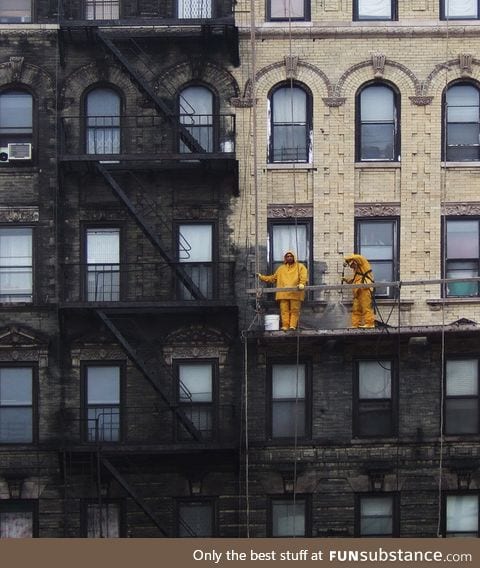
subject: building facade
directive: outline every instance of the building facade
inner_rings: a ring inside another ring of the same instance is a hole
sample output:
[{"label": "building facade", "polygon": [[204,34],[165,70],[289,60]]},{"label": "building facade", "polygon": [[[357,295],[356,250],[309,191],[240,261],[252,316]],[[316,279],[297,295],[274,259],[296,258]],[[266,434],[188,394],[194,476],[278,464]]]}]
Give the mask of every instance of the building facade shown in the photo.
[{"label": "building facade", "polygon": [[[349,0],[244,2],[183,0],[178,2],[67,0],[59,2],[0,2],[0,537],[53,537],[478,536],[480,511],[479,317],[480,205],[478,174],[480,162],[480,5],[468,0]],[[298,332],[265,331],[263,317],[278,312],[273,297],[254,277],[274,270],[291,248],[311,273]],[[344,256],[355,251],[370,259],[377,282],[375,330],[350,328],[352,288],[341,285]]]}]

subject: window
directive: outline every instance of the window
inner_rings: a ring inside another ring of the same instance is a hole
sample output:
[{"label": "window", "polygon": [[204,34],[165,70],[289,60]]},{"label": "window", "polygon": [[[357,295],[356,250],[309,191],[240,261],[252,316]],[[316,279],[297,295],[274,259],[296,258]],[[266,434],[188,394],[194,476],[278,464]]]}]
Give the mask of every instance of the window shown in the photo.
[{"label": "window", "polygon": [[119,0],[86,0],[86,20],[106,20],[119,19]]},{"label": "window", "polygon": [[[469,219],[446,219],[446,232],[445,276],[447,279],[476,277],[480,275],[479,267],[480,261],[480,219],[471,218]],[[449,282],[446,286],[446,295],[450,297],[477,297],[479,294],[479,282]]]},{"label": "window", "polygon": [[311,222],[302,220],[284,222],[269,222],[269,229],[268,254],[272,273],[284,262],[284,255],[287,250],[295,251],[297,256],[297,260],[303,263],[310,269],[312,264],[311,257]]},{"label": "window", "polygon": [[29,23],[32,21],[31,0],[0,0],[0,23]]},{"label": "window", "polygon": [[445,432],[447,434],[476,434],[480,433],[479,426],[479,359],[460,359],[458,360],[447,360],[446,367]]},{"label": "window", "polygon": [[[399,256],[398,245],[398,219],[358,219],[356,225],[356,251],[368,259],[371,265],[373,274],[376,282],[390,282],[395,281],[398,277],[398,260]],[[395,290],[389,287],[381,288],[379,287],[375,289],[375,296],[388,298],[394,296]]]},{"label": "window", "polygon": [[0,161],[6,161],[8,154],[8,144],[19,143],[32,143],[33,123],[33,98],[28,92],[20,90],[10,90],[0,93]]},{"label": "window", "polygon": [[306,410],[306,389],[307,373],[306,364],[282,364],[271,365],[271,390],[270,433],[272,438],[283,438],[306,437],[309,433],[308,418]]},{"label": "window", "polygon": [[120,228],[87,228],[86,235],[87,281],[87,301],[118,301],[120,298]]},{"label": "window", "polygon": [[212,0],[178,0],[178,19],[207,19],[212,17]]},{"label": "window", "polygon": [[8,228],[2,227],[0,230],[0,302],[32,302],[33,298],[32,244],[32,229],[20,227]]},{"label": "window", "polygon": [[399,98],[391,87],[377,83],[362,88],[357,97],[357,160],[364,161],[399,161],[399,139],[398,116]]},{"label": "window", "polygon": [[478,494],[459,494],[455,495],[446,495],[444,499],[444,510],[445,530],[444,532],[446,537],[477,537],[479,534],[479,498]]},{"label": "window", "polygon": [[[178,396],[181,407],[187,417],[201,434],[204,439],[212,439],[214,432],[215,425],[214,406],[214,362],[184,362],[177,364],[178,380]],[[182,439],[190,439],[190,436],[180,424],[179,437]]]},{"label": "window", "polygon": [[[191,86],[181,90],[179,98],[179,110],[181,123],[205,152],[213,152],[215,147],[214,134],[214,98],[213,94],[208,88],[201,86]],[[187,153],[191,151],[188,146],[182,141],[180,141],[180,152]]]},{"label": "window", "polygon": [[272,498],[270,502],[270,513],[269,536],[274,537],[304,537],[309,536],[307,513],[307,499],[303,496],[296,496],[296,498]]},{"label": "window", "polygon": [[122,511],[121,504],[117,502],[112,502],[108,500],[102,500],[101,506],[98,502],[94,503],[84,503],[84,512],[86,521],[85,525],[84,534],[87,538],[118,538],[122,536]]},{"label": "window", "polygon": [[[212,298],[214,294],[213,253],[213,225],[209,223],[189,223],[179,225],[178,232],[178,257],[183,269],[200,291],[205,298]],[[182,283],[179,289],[181,299],[189,300],[194,298]]]},{"label": "window", "polygon": [[37,536],[37,525],[36,527],[37,514],[36,503],[26,500],[2,500],[0,503],[0,538],[4,539],[13,538],[31,538]]},{"label": "window", "polygon": [[395,496],[391,495],[366,495],[364,496],[359,496],[357,500],[357,535],[367,537],[389,537],[398,536],[397,505],[397,500]]},{"label": "window", "polygon": [[356,378],[354,392],[355,397],[354,414],[354,436],[392,436],[395,432],[395,424],[392,400],[393,394],[393,362],[388,360],[356,361]]},{"label": "window", "polygon": [[444,149],[447,155],[443,157],[448,161],[479,161],[480,131],[479,125],[480,121],[479,111],[480,103],[480,92],[476,85],[465,83],[458,83],[448,88],[445,97],[446,125],[446,143]]},{"label": "window", "polygon": [[310,20],[310,0],[267,0],[267,18],[271,21],[306,21]]},{"label": "window", "polygon": [[179,537],[190,538],[202,537],[206,538],[215,536],[214,528],[215,524],[215,513],[213,501],[202,500],[200,501],[179,501],[177,508],[177,533]]},{"label": "window", "polygon": [[292,162],[310,162],[311,115],[312,111],[311,97],[302,87],[294,85],[284,85],[276,88],[269,97],[271,122],[270,128],[269,161],[273,163]]},{"label": "window", "polygon": [[33,369],[30,367],[9,367],[7,368],[0,368],[0,443],[31,443],[33,440]]},{"label": "window", "polygon": [[121,431],[120,416],[121,376],[120,366],[103,366],[87,365],[85,371],[86,405],[87,440],[91,442],[101,441],[106,442],[115,442],[120,440]]},{"label": "window", "polygon": [[479,15],[479,0],[441,0],[441,18],[445,20],[450,19],[478,19]]},{"label": "window", "polygon": [[87,119],[86,136],[87,154],[116,154],[120,153],[120,115],[121,101],[119,95],[111,89],[107,88],[97,88],[88,93],[86,101],[86,109]]},{"label": "window", "polygon": [[395,12],[396,8],[396,0],[354,0],[353,7],[354,5],[354,20],[394,20],[396,16]]}]

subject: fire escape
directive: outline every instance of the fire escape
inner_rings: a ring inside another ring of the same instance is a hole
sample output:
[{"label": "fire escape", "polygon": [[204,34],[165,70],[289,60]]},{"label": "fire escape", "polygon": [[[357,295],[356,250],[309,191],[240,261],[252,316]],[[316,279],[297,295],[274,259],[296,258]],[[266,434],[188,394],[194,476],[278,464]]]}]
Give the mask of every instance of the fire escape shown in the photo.
[{"label": "fire escape", "polygon": [[[61,306],[61,323],[64,336],[71,339],[75,335],[72,329],[76,323],[85,330],[101,327],[123,350],[128,358],[157,396],[153,414],[172,413],[176,435],[169,443],[155,443],[149,448],[140,437],[130,436],[131,411],[121,427],[125,434],[113,444],[99,422],[112,424],[112,418],[98,417],[92,423],[81,409],[74,418],[66,419],[65,430],[79,430],[66,441],[62,459],[65,478],[65,492],[69,491],[69,472],[90,472],[97,481],[99,500],[101,495],[100,478],[105,475],[116,481],[156,527],[160,536],[174,536],[149,503],[148,496],[126,478],[140,467],[136,461],[148,464],[158,458],[180,468],[188,464],[190,452],[210,451],[215,458],[215,452],[234,449],[233,435],[226,445],[205,436],[194,417],[165,386],[165,376],[172,384],[176,380],[170,367],[147,346],[142,328],[142,317],[160,320],[167,314],[177,314],[193,322],[199,315],[203,320],[209,314],[230,313],[236,321],[236,308],[233,301],[233,266],[213,266],[215,285],[205,286],[188,264],[179,260],[178,255],[188,256],[191,244],[179,234],[178,251],[172,252],[173,231],[171,217],[158,208],[143,180],[146,173],[152,176],[175,175],[188,172],[193,181],[198,174],[212,181],[223,179],[233,195],[238,195],[238,167],[234,152],[235,120],[234,115],[214,115],[203,119],[211,127],[207,138],[199,136],[192,110],[177,103],[176,93],[170,90],[168,100],[159,95],[154,85],[153,62],[148,52],[153,45],[157,53],[173,42],[194,44],[204,56],[211,49],[229,53],[229,64],[238,64],[238,42],[232,14],[222,15],[218,8],[207,17],[195,18],[165,13],[164,4],[148,17],[136,12],[122,18],[122,2],[87,2],[87,12],[82,11],[80,2],[64,0],[61,18],[60,41],[61,60],[64,65],[70,48],[77,50],[93,46],[104,55],[105,60],[123,70],[146,102],[147,113],[137,116],[104,117],[66,116],[60,119],[60,168],[61,192],[68,191],[67,177],[87,175],[103,191],[108,190],[153,248],[159,260],[148,264],[122,263],[102,267],[94,273],[95,291],[91,292],[89,266],[68,264],[63,267],[65,293]],[[120,143],[96,143],[97,132],[118,135]],[[115,11],[96,18],[88,11],[88,6],[97,4]],[[168,130],[169,150],[159,138],[164,128]],[[181,398],[188,401],[188,388],[180,382]],[[88,138],[92,129],[95,144]],[[82,187],[81,192],[93,191]]]}]

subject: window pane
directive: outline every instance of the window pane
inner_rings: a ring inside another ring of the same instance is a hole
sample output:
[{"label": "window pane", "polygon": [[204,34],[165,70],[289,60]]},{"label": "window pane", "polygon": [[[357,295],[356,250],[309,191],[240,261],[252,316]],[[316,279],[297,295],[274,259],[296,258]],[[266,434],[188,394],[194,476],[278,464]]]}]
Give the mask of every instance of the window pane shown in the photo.
[{"label": "window pane", "polygon": [[19,407],[2,407],[0,409],[0,442],[11,443],[31,443],[33,439],[32,428],[32,410],[31,406],[27,408]]},{"label": "window pane", "polygon": [[272,536],[276,537],[305,536],[305,501],[301,500],[297,500],[296,502],[284,500],[282,501],[272,501]]},{"label": "window pane", "polygon": [[306,263],[309,257],[309,250],[307,238],[307,226],[302,224],[293,225],[273,225],[272,230],[273,243],[272,258],[273,262],[283,263],[285,252],[289,250],[296,252],[297,260]]},{"label": "window pane", "polygon": [[120,410],[118,406],[96,406],[88,408],[88,441],[107,441],[109,442],[120,440]]},{"label": "window pane", "polygon": [[468,18],[474,18],[478,17],[478,9],[477,0],[444,0],[445,6],[445,13],[448,17],[457,18],[465,17]]},{"label": "window pane", "polygon": [[100,228],[96,229],[87,229],[87,264],[118,264],[120,261],[120,229],[116,228]]},{"label": "window pane", "polygon": [[447,497],[446,506],[446,528],[447,532],[478,532],[478,495],[452,495]]},{"label": "window pane", "polygon": [[393,434],[392,427],[392,418],[391,401],[371,401],[367,402],[359,403],[358,416],[358,435],[363,436],[390,436]]},{"label": "window pane", "polygon": [[209,503],[183,503],[179,505],[179,524],[178,531],[180,537],[188,537],[192,538],[197,537],[213,537],[212,514],[212,505]]},{"label": "window pane", "polygon": [[370,263],[373,260],[393,260],[393,222],[371,222],[363,221],[359,223],[360,239],[360,253],[369,259]]},{"label": "window pane", "polygon": [[478,398],[452,398],[446,400],[446,434],[473,434],[478,432]]},{"label": "window pane", "polygon": [[32,369],[28,368],[4,368],[0,370],[0,406],[5,406],[30,405],[32,402]]},{"label": "window pane", "polygon": [[293,365],[281,364],[281,365],[272,365],[272,396],[274,400],[278,399],[305,398],[305,365]]},{"label": "window pane", "polygon": [[361,159],[368,160],[382,159],[391,160],[395,159],[394,152],[394,124],[361,124],[361,136],[362,140],[361,147]]},{"label": "window pane", "polygon": [[179,393],[180,400],[183,402],[211,402],[213,397],[212,392],[212,380],[213,371],[211,363],[200,364],[183,364],[179,365],[179,378],[180,382]]},{"label": "window pane", "polygon": [[305,16],[304,11],[304,0],[270,0],[270,13],[271,19],[304,19]]},{"label": "window pane", "polygon": [[193,19],[212,18],[212,4],[211,0],[178,0],[178,17],[182,19]]},{"label": "window pane", "polygon": [[178,253],[180,262],[212,262],[213,234],[213,227],[209,224],[187,224],[179,226],[179,249]]},{"label": "window pane", "polygon": [[88,504],[87,511],[87,538],[116,538],[120,537],[120,508],[118,504],[107,503],[103,503],[101,507],[97,504]]},{"label": "window pane", "polygon": [[[24,134],[31,134],[32,130],[32,97],[29,93],[22,91],[10,91],[0,95],[0,133],[7,143],[9,134],[17,135]],[[15,137],[14,141],[20,141]]]},{"label": "window pane", "polygon": [[359,361],[359,395],[360,399],[386,399],[391,397],[391,361],[382,360],[380,361]]},{"label": "window pane", "polygon": [[0,23],[27,23],[31,22],[31,0],[2,0],[0,3]]},{"label": "window pane", "polygon": [[359,18],[372,19],[392,19],[391,8],[391,0],[358,0],[358,10]]},{"label": "window pane", "polygon": [[307,102],[307,96],[305,91],[297,87],[284,87],[276,90],[273,95],[273,119],[274,123],[296,123],[305,124],[306,122]]},{"label": "window pane", "polygon": [[112,90],[107,88],[99,88],[90,92],[87,97],[87,153],[115,154],[120,152],[120,98],[118,94]]},{"label": "window pane", "polygon": [[393,532],[393,500],[391,497],[377,498],[363,497],[361,500],[361,528],[360,526],[361,535],[391,535]]},{"label": "window pane", "polygon": [[361,93],[361,122],[367,122],[371,121],[376,122],[389,122],[394,120],[394,93],[390,88],[382,86],[371,86],[363,89]]},{"label": "window pane", "polygon": [[[191,86],[181,91],[179,99],[179,103],[181,118],[181,122],[200,145],[204,149],[209,152],[213,151],[214,144],[213,135],[213,105],[214,101],[213,94],[208,88],[200,86]],[[190,151],[182,141],[181,146],[182,153]]]},{"label": "window pane", "polygon": [[458,221],[447,220],[447,259],[468,259],[479,258],[479,222],[475,220],[471,221],[462,220]]},{"label": "window pane", "polygon": [[274,125],[273,130],[273,157],[274,161],[283,162],[296,162],[300,161],[304,162],[308,161],[307,132],[305,125],[297,125],[291,124],[289,125]]},{"label": "window pane", "polygon": [[293,437],[297,436],[301,437],[305,436],[305,403],[302,398],[297,401],[274,401],[272,404],[272,437]]},{"label": "window pane", "polygon": [[87,369],[87,382],[88,404],[120,404],[120,368],[115,366],[110,367],[98,366],[89,366]]},{"label": "window pane", "polygon": [[472,360],[455,360],[447,361],[446,366],[446,371],[447,381],[446,392],[447,396],[473,396],[478,394],[478,361],[474,359]]},{"label": "window pane", "polygon": [[33,513],[30,511],[0,511],[0,538],[31,538],[33,535]]},{"label": "window pane", "polygon": [[119,19],[119,0],[86,0],[86,19],[91,20],[102,20]]}]

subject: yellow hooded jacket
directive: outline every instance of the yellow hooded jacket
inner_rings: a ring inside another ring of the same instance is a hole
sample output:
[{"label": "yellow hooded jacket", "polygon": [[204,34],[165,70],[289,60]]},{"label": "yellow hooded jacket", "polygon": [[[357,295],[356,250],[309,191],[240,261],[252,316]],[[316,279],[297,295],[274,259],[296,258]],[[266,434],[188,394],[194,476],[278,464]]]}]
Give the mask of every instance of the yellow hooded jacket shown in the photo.
[{"label": "yellow hooded jacket", "polygon": [[[357,254],[350,254],[345,257],[345,261],[350,267],[352,261],[355,261],[357,265],[357,268],[354,275],[352,279],[348,279],[348,283],[353,284],[365,284],[370,282],[374,282],[374,279],[370,263],[364,256]],[[363,289],[357,288],[359,289],[354,289],[354,293],[360,290],[374,290],[371,288],[367,288]]]},{"label": "yellow hooded jacket", "polygon": [[[287,251],[284,256],[290,253],[294,256],[294,263],[290,265],[285,262],[280,266],[278,268],[273,275],[259,275],[259,279],[264,282],[274,284],[278,288],[290,288],[297,287],[299,284],[306,285],[308,278],[308,272],[306,267],[302,263],[297,262],[295,254],[291,251]],[[298,300],[303,301],[305,295],[304,291],[287,291],[283,292],[276,292],[275,297],[276,300]]]}]

